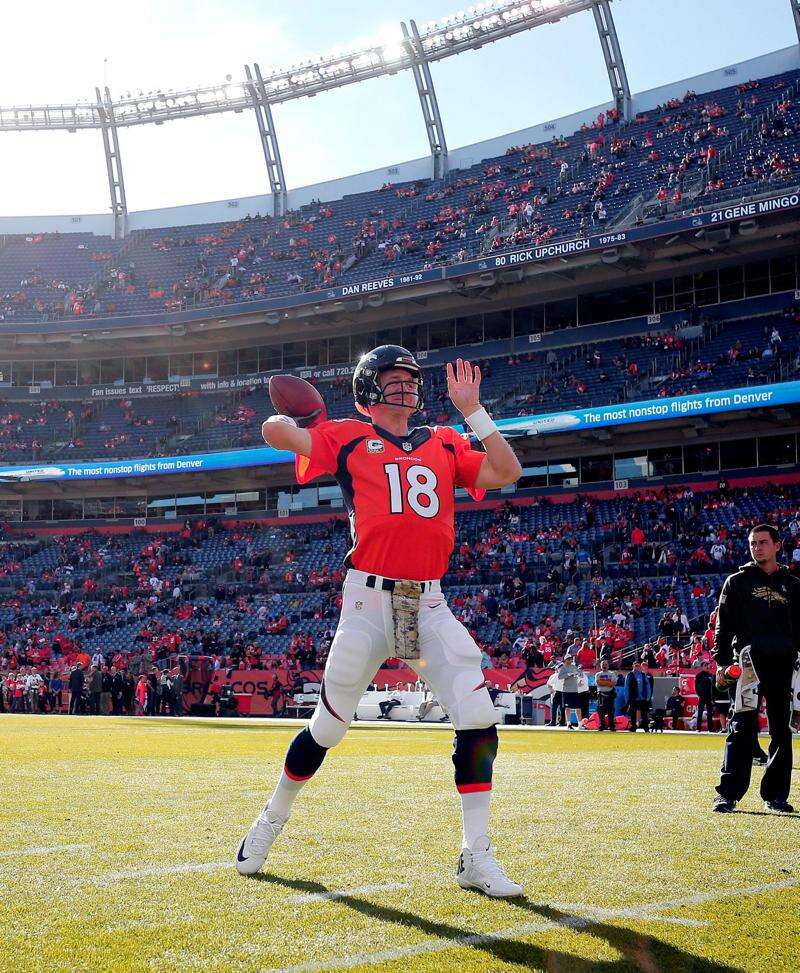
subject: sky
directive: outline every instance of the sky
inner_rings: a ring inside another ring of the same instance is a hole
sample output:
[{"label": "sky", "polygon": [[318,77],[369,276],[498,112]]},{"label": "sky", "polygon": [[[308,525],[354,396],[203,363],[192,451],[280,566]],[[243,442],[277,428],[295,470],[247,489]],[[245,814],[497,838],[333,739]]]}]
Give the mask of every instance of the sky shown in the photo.
[{"label": "sky", "polygon": [[[28,4],[7,3],[3,12],[5,45],[0,63],[0,96],[3,106],[94,100],[94,86],[108,84],[114,97],[131,90],[177,89],[243,78],[243,64],[257,61],[265,71],[337,49],[352,50],[396,32],[400,20],[426,22],[465,9],[453,0],[298,0],[227,0],[138,0],[135,5],[95,0],[38,0]],[[609,85],[592,15],[587,12],[434,64],[432,72],[449,147],[456,147],[543,122],[609,100]],[[409,71],[274,107],[273,113],[289,189],[428,155],[428,145],[414,83]],[[614,0],[612,8],[633,93],[796,44],[797,40],[789,0]],[[120,148],[129,211],[259,194],[269,190],[254,114],[247,112],[120,130]],[[100,132],[0,133],[0,216],[106,213],[109,209],[108,187]]]}]

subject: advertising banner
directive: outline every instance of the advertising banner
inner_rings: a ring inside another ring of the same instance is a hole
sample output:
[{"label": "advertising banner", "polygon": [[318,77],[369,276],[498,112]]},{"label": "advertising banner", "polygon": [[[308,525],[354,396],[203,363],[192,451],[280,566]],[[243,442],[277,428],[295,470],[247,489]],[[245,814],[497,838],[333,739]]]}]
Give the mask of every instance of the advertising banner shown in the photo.
[{"label": "advertising banner", "polygon": [[[800,381],[706,392],[678,397],[635,401],[561,412],[499,419],[496,425],[507,435],[538,435],[698,416],[758,408],[776,407],[800,402]],[[293,453],[266,446],[201,454],[77,463],[50,461],[44,465],[0,466],[0,482],[75,481],[213,471],[293,462]],[[463,432],[466,427],[462,425],[454,427]]]}]

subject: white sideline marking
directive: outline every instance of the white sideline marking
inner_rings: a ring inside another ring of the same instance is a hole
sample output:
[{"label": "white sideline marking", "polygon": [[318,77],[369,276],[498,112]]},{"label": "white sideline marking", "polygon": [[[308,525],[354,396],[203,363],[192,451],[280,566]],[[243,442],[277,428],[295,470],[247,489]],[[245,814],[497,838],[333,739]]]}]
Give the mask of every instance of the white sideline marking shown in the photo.
[{"label": "white sideline marking", "polygon": [[579,904],[566,905],[554,907],[587,913],[583,916],[567,916],[560,920],[544,919],[499,930],[495,932],[446,939],[436,938],[421,943],[370,954],[364,954],[270,970],[264,973],[319,973],[324,970],[345,969],[363,965],[393,961],[397,959],[445,951],[463,947],[479,947],[491,943],[521,937],[560,926],[581,930],[588,929],[597,922],[594,917],[645,919],[652,921],[672,921],[660,915],[663,910],[695,905],[740,896],[748,896],[800,886],[800,878],[793,878],[740,889],[729,889],[706,893],[698,893],[677,899],[618,909],[605,909]]},{"label": "white sideline marking", "polygon": [[162,866],[154,866],[137,869],[107,873],[92,880],[95,884],[105,885],[117,881],[140,878],[160,876],[183,873],[199,873],[215,871],[224,868],[234,868],[232,861],[227,860],[221,861],[198,863],[190,863]]},{"label": "white sideline marking", "polygon": [[75,851],[88,849],[91,846],[87,844],[60,844],[62,845],[42,846],[35,846],[4,851],[0,851],[0,858],[6,858],[31,855],[41,855],[53,852]]},{"label": "white sideline marking", "polygon": [[[304,964],[268,971],[264,973],[317,973],[324,970],[343,969],[369,964],[376,964],[468,946],[481,946],[492,942],[524,936],[552,928],[558,924],[544,919],[537,922],[522,924],[492,933],[477,934],[449,939],[432,939],[419,944],[395,948],[376,953],[351,956],[324,962]],[[574,917],[570,920],[560,924],[580,929],[588,925],[590,921]]]},{"label": "white sideline marking", "polygon": [[800,878],[792,878],[750,887],[744,889],[701,893],[649,905],[636,909],[637,913],[649,913],[655,910],[665,910],[688,906],[699,905],[709,902],[741,895],[757,895],[764,892],[780,890],[800,886]]},{"label": "white sideline marking", "polygon": [[317,893],[308,893],[300,894],[289,897],[288,902],[294,904],[307,904],[320,901],[338,900],[359,894],[369,894],[375,892],[410,888],[409,883],[389,883],[387,884],[373,884],[340,891],[329,891]]},{"label": "white sideline marking", "polygon": [[[645,913],[641,910],[620,908],[616,909],[596,907],[579,904],[550,903],[551,907],[567,912],[573,911],[582,913],[587,917],[598,919],[635,918],[644,917]],[[709,925],[707,921],[678,916],[662,915],[660,909],[646,912],[646,917],[652,921],[691,927],[701,927]]]},{"label": "white sideline marking", "polygon": [[[108,873],[91,880],[95,884],[105,885],[113,882],[130,879],[163,876],[182,873],[204,873],[233,867],[230,860],[203,863],[188,863],[179,865],[155,866],[138,869]],[[302,893],[288,897],[288,902],[294,904],[309,904],[320,901],[335,901],[355,895],[409,888],[409,883],[386,883],[384,884],[372,884],[350,889],[311,893]]]}]

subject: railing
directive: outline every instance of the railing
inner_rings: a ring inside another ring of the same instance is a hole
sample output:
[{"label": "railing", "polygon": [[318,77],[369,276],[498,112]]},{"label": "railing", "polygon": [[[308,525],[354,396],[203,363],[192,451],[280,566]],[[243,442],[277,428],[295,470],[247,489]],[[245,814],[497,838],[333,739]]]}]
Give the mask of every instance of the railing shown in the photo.
[{"label": "railing", "polygon": [[616,218],[609,223],[608,227],[609,231],[616,229],[621,229],[626,228],[636,223],[643,210],[645,201],[645,197],[644,193],[639,193],[627,204]]},{"label": "railing", "polygon": [[123,262],[138,239],[138,231],[134,231],[128,235],[115,255],[105,262],[93,277],[89,281],[89,288],[93,291],[96,301],[102,294],[107,293],[112,281],[111,271],[120,268]]}]

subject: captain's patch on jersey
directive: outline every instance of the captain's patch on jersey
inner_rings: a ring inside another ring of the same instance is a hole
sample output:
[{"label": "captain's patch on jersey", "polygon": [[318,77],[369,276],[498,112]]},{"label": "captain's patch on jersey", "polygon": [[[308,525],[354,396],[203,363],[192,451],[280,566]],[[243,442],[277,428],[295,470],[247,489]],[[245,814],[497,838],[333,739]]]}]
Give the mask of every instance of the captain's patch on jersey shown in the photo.
[{"label": "captain's patch on jersey", "polygon": [[383,441],[379,439],[369,439],[366,444],[367,452],[372,453],[379,453],[384,452],[385,448]]}]

